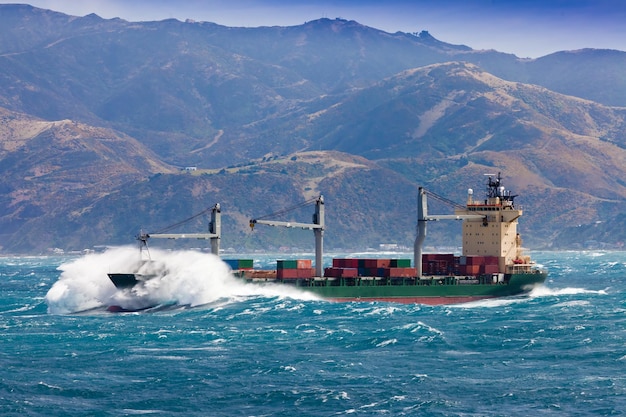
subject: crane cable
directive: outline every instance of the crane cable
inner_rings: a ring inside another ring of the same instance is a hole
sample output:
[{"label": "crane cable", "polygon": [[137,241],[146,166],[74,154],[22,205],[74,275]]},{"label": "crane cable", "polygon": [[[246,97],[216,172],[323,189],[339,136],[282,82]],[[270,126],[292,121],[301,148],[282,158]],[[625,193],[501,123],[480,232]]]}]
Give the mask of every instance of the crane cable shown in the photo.
[{"label": "crane cable", "polygon": [[315,197],[315,198],[308,200],[304,202],[291,207],[285,208],[285,209],[256,218],[255,220],[261,220],[269,218],[275,218],[295,210],[306,206],[311,204],[319,199],[319,197]]},{"label": "crane cable", "polygon": [[451,200],[441,196],[431,191],[425,190],[427,195],[440,202],[454,208],[458,208],[462,209],[466,207],[462,205]]},{"label": "crane cable", "polygon": [[201,212],[194,215],[189,218],[179,222],[166,227],[154,233],[154,234],[158,234],[167,232],[178,227],[191,221],[203,215],[211,210],[207,208]]}]

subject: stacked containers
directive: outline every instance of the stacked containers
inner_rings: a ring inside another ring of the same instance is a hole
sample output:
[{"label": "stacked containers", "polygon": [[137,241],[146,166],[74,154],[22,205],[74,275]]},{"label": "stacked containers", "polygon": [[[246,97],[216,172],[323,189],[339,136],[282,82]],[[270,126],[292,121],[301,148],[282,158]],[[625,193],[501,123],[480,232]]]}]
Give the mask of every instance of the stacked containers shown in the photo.
[{"label": "stacked containers", "polygon": [[233,271],[242,270],[252,270],[253,268],[253,260],[251,259],[225,259],[223,260]]},{"label": "stacked containers", "polygon": [[311,278],[313,277],[315,272],[312,266],[312,260],[277,260],[277,279],[288,279]]},{"label": "stacked containers", "polygon": [[483,274],[488,274],[499,273],[499,258],[495,256],[462,256],[459,260],[459,273],[462,275],[475,276]]},{"label": "stacked containers", "polygon": [[454,254],[422,254],[422,273],[425,275],[454,275],[458,267],[459,262],[458,261],[459,257],[455,257]]},{"label": "stacked containers", "polygon": [[358,276],[358,259],[350,258],[334,258],[332,261],[332,267],[326,268],[325,267],[324,274],[325,277],[341,278],[353,278]]},{"label": "stacked containers", "polygon": [[371,259],[349,258],[335,258],[333,261],[333,267],[325,269],[324,276],[329,277],[341,278],[362,276],[385,277],[416,277],[416,269],[410,267],[411,262],[410,259],[393,259],[377,258]]}]

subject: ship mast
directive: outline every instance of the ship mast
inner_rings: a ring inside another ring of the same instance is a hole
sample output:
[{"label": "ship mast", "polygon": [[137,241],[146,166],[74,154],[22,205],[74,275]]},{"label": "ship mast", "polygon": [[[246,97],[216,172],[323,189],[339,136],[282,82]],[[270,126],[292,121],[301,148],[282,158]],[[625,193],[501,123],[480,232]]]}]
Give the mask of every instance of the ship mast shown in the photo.
[{"label": "ship mast", "polygon": [[[306,223],[279,221],[272,220],[252,219],[250,221],[250,226],[253,230],[256,224],[262,224],[266,225],[293,228],[299,228],[313,230],[315,237],[315,273],[317,277],[323,276],[322,272],[323,262],[323,243],[324,221],[324,201],[323,196],[320,195],[315,201],[316,205],[315,212],[312,219],[312,223]],[[282,213],[292,209],[288,209],[281,212]],[[265,216],[266,218],[273,215]]]}]

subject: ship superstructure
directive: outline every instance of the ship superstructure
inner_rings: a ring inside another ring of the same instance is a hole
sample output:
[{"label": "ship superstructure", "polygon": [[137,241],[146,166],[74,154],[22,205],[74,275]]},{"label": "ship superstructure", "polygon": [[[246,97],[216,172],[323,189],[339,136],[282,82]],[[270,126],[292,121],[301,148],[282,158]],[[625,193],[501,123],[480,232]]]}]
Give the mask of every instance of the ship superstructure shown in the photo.
[{"label": "ship superstructure", "polygon": [[[523,255],[522,241],[520,235],[517,231],[518,220],[523,214],[522,209],[515,207],[514,200],[516,196],[511,194],[502,184],[499,173],[495,179],[489,176],[487,186],[486,198],[482,200],[474,200],[472,188],[468,190],[466,208],[455,208],[455,215],[468,217],[463,221],[462,230],[463,256],[481,256],[498,257],[499,272],[508,273],[520,272],[531,268],[530,257]],[[472,217],[476,214],[480,217]]]}]

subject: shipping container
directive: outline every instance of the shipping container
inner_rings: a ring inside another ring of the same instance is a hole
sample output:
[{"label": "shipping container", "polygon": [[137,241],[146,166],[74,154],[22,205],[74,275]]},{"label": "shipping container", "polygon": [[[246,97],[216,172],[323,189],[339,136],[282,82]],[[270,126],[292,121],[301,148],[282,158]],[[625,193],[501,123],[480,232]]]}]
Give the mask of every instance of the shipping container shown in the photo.
[{"label": "shipping container", "polygon": [[297,260],[297,266],[296,264],[297,269],[311,269],[312,267],[312,261],[310,260]]},{"label": "shipping container", "polygon": [[253,260],[251,259],[224,259],[223,261],[233,270],[244,270],[253,269]]},{"label": "shipping container", "polygon": [[485,257],[483,256],[466,256],[467,260],[466,264],[469,265],[484,265],[485,263]]},{"label": "shipping container", "polygon": [[328,267],[324,269],[324,277],[327,277],[338,278],[341,270],[341,268],[333,266],[334,267]]},{"label": "shipping container", "polygon": [[390,266],[391,259],[363,259],[359,261],[359,267],[368,268],[385,268]]},{"label": "shipping container", "polygon": [[415,268],[405,267],[391,267],[389,268],[383,268],[381,272],[382,272],[381,276],[388,277],[398,277],[396,278],[405,277],[415,277],[417,273]]},{"label": "shipping container", "polygon": [[324,275],[325,277],[344,278],[353,278],[359,276],[359,270],[356,268],[347,268],[332,267],[328,268],[325,268]]},{"label": "shipping container", "polygon": [[411,267],[411,260],[409,259],[391,259],[390,266],[396,268],[394,267],[406,268]]},{"label": "shipping container", "polygon": [[310,278],[314,277],[316,271],[312,268],[299,268],[295,271],[297,271],[297,277],[300,278]]},{"label": "shipping container", "polygon": [[498,265],[499,263],[499,257],[493,256],[486,256],[484,257],[485,261],[485,265]]},{"label": "shipping container", "polygon": [[441,261],[454,262],[454,258],[455,258],[454,254],[423,254],[422,257],[422,261]]},{"label": "shipping container", "polygon": [[346,278],[347,277],[357,277],[358,275],[358,268],[342,268],[340,273],[340,277]]},{"label": "shipping container", "polygon": [[295,279],[299,278],[298,274],[298,270],[294,268],[290,268],[292,269],[279,269],[276,271],[276,275],[278,279]]},{"label": "shipping container", "polygon": [[478,275],[481,271],[481,269],[482,265],[462,265],[459,267],[459,271],[461,275],[466,275],[473,276]]},{"label": "shipping container", "polygon": [[359,266],[359,259],[353,258],[335,258],[332,263],[333,267],[342,268],[358,268]]},{"label": "shipping container", "polygon": [[278,270],[285,269],[297,269],[297,261],[295,260],[277,260],[277,268]]}]

